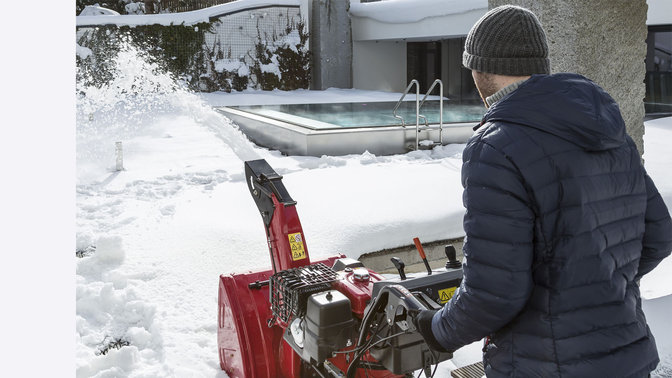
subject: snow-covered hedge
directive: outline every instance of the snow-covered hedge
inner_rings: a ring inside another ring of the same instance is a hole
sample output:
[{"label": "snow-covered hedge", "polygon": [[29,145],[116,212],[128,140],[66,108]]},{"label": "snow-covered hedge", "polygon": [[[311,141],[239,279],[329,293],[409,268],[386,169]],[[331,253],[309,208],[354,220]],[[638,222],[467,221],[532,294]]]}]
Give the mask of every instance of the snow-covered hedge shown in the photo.
[{"label": "snow-covered hedge", "polygon": [[[285,29],[269,33],[257,29],[257,40],[246,54],[234,57],[231,53],[231,44],[221,42],[221,36],[214,34],[216,29],[223,21],[205,22],[192,25],[140,25],[132,27],[126,26],[108,25],[77,28],[77,52],[78,80],[87,80],[87,84],[99,86],[109,81],[112,74],[109,65],[118,52],[121,40],[132,43],[148,53],[148,58],[188,84],[192,89],[200,91],[239,91],[250,88],[268,90],[276,89],[289,90],[309,87],[310,77],[309,51],[307,47],[308,35],[305,25],[301,21],[295,22],[287,16]],[[206,43],[206,38],[212,39],[213,34],[216,42]]]}]

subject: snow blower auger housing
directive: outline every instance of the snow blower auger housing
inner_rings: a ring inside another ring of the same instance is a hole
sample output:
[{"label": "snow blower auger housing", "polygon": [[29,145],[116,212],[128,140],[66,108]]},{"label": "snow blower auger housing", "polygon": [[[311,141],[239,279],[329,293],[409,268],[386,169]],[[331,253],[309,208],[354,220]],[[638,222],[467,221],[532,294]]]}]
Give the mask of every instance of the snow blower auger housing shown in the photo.
[{"label": "snow blower auger housing", "polygon": [[[245,161],[245,175],[248,188],[260,212],[266,231],[272,266],[271,270],[221,275],[219,282],[218,318],[218,343],[220,366],[231,378],[314,377],[404,377],[422,368],[428,377],[433,365],[453,357],[448,353],[437,353],[430,350],[411,321],[424,308],[440,309],[460,284],[462,271],[451,250],[446,268],[432,272],[427,263],[428,273],[406,279],[401,261],[397,258],[392,259],[400,274],[400,279],[388,279],[365,267],[360,261],[340,255],[312,262],[294,202],[282,182],[282,178],[263,160]],[[424,260],[422,249],[417,240],[416,244]]]}]

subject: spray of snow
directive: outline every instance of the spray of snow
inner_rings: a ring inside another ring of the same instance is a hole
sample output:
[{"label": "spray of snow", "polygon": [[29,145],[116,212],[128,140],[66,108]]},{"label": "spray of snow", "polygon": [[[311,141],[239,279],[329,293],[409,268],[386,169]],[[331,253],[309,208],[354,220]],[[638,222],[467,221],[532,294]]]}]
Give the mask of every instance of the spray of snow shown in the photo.
[{"label": "spray of snow", "polygon": [[76,52],[77,56],[81,58],[81,59],[85,59],[92,55],[92,51],[89,48],[81,46],[82,45],[76,44]]},{"label": "spray of snow", "polygon": [[[146,249],[157,242],[143,233],[158,235],[149,229],[163,218],[169,219],[181,208],[172,201],[182,192],[193,187],[206,192],[213,190],[217,184],[229,180],[232,163],[238,170],[240,161],[257,158],[255,148],[234,124],[205,104],[129,42],[122,39],[119,53],[113,63],[113,79],[99,87],[77,82],[77,231],[76,246],[79,257],[76,262],[76,373],[78,377],[147,376],[185,376],[204,369],[197,363],[164,363],[165,359],[182,348],[169,336],[167,349],[161,322],[166,322],[166,307],[156,303],[156,299],[171,294],[149,284],[154,280],[159,287],[164,285],[159,272],[137,256],[158,258]],[[204,324],[186,320],[180,315],[177,320],[168,316],[169,327],[190,327],[214,329],[214,319]],[[118,140],[123,142],[124,171],[115,171],[115,144]],[[217,359],[209,330],[207,335],[197,341]],[[85,59],[92,52],[83,49],[77,52]]]},{"label": "spray of snow", "polygon": [[76,83],[78,96],[76,110],[77,130],[77,156],[78,178],[83,174],[103,169],[112,170],[114,159],[114,142],[127,140],[143,136],[148,137],[160,137],[165,135],[167,122],[174,120],[176,114],[197,120],[198,124],[214,132],[243,159],[250,159],[256,156],[252,146],[238,129],[227,119],[202,102],[198,97],[181,85],[157,63],[152,63],[146,54],[122,38],[120,51],[114,62],[114,76],[112,80],[101,87],[93,86],[85,86],[80,82]]}]

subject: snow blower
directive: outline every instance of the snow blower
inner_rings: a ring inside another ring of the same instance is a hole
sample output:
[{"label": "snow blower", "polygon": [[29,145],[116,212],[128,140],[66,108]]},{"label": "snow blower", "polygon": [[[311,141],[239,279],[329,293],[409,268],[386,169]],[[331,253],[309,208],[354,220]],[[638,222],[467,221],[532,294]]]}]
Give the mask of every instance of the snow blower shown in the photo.
[{"label": "snow blower", "polygon": [[[245,177],[250,192],[260,212],[266,231],[272,266],[271,270],[220,275],[218,307],[218,345],[220,366],[231,378],[318,377],[406,377],[421,369],[429,377],[432,366],[453,357],[450,353],[438,353],[431,350],[417,331],[412,320],[421,309],[439,309],[452,295],[462,279],[462,272],[451,245],[446,247],[448,261],[446,267],[433,272],[427,263],[428,273],[406,278],[403,261],[395,257],[391,259],[399,273],[399,278],[386,279],[380,274],[366,268],[360,261],[340,255],[317,261],[311,260],[294,201],[282,183],[282,179],[264,159],[245,162]],[[424,260],[421,244],[416,240],[416,245]]]}]

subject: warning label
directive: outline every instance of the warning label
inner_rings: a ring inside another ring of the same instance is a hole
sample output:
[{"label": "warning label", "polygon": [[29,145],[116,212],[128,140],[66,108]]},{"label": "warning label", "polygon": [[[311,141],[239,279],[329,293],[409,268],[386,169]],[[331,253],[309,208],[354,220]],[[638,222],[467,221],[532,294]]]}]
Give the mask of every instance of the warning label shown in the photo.
[{"label": "warning label", "polygon": [[306,258],[305,248],[302,240],[301,233],[288,234],[288,237],[292,255],[292,260],[294,261]]},{"label": "warning label", "polygon": [[439,290],[439,302],[442,304],[447,303],[453,296],[457,288],[458,287],[453,287],[445,289]]}]

